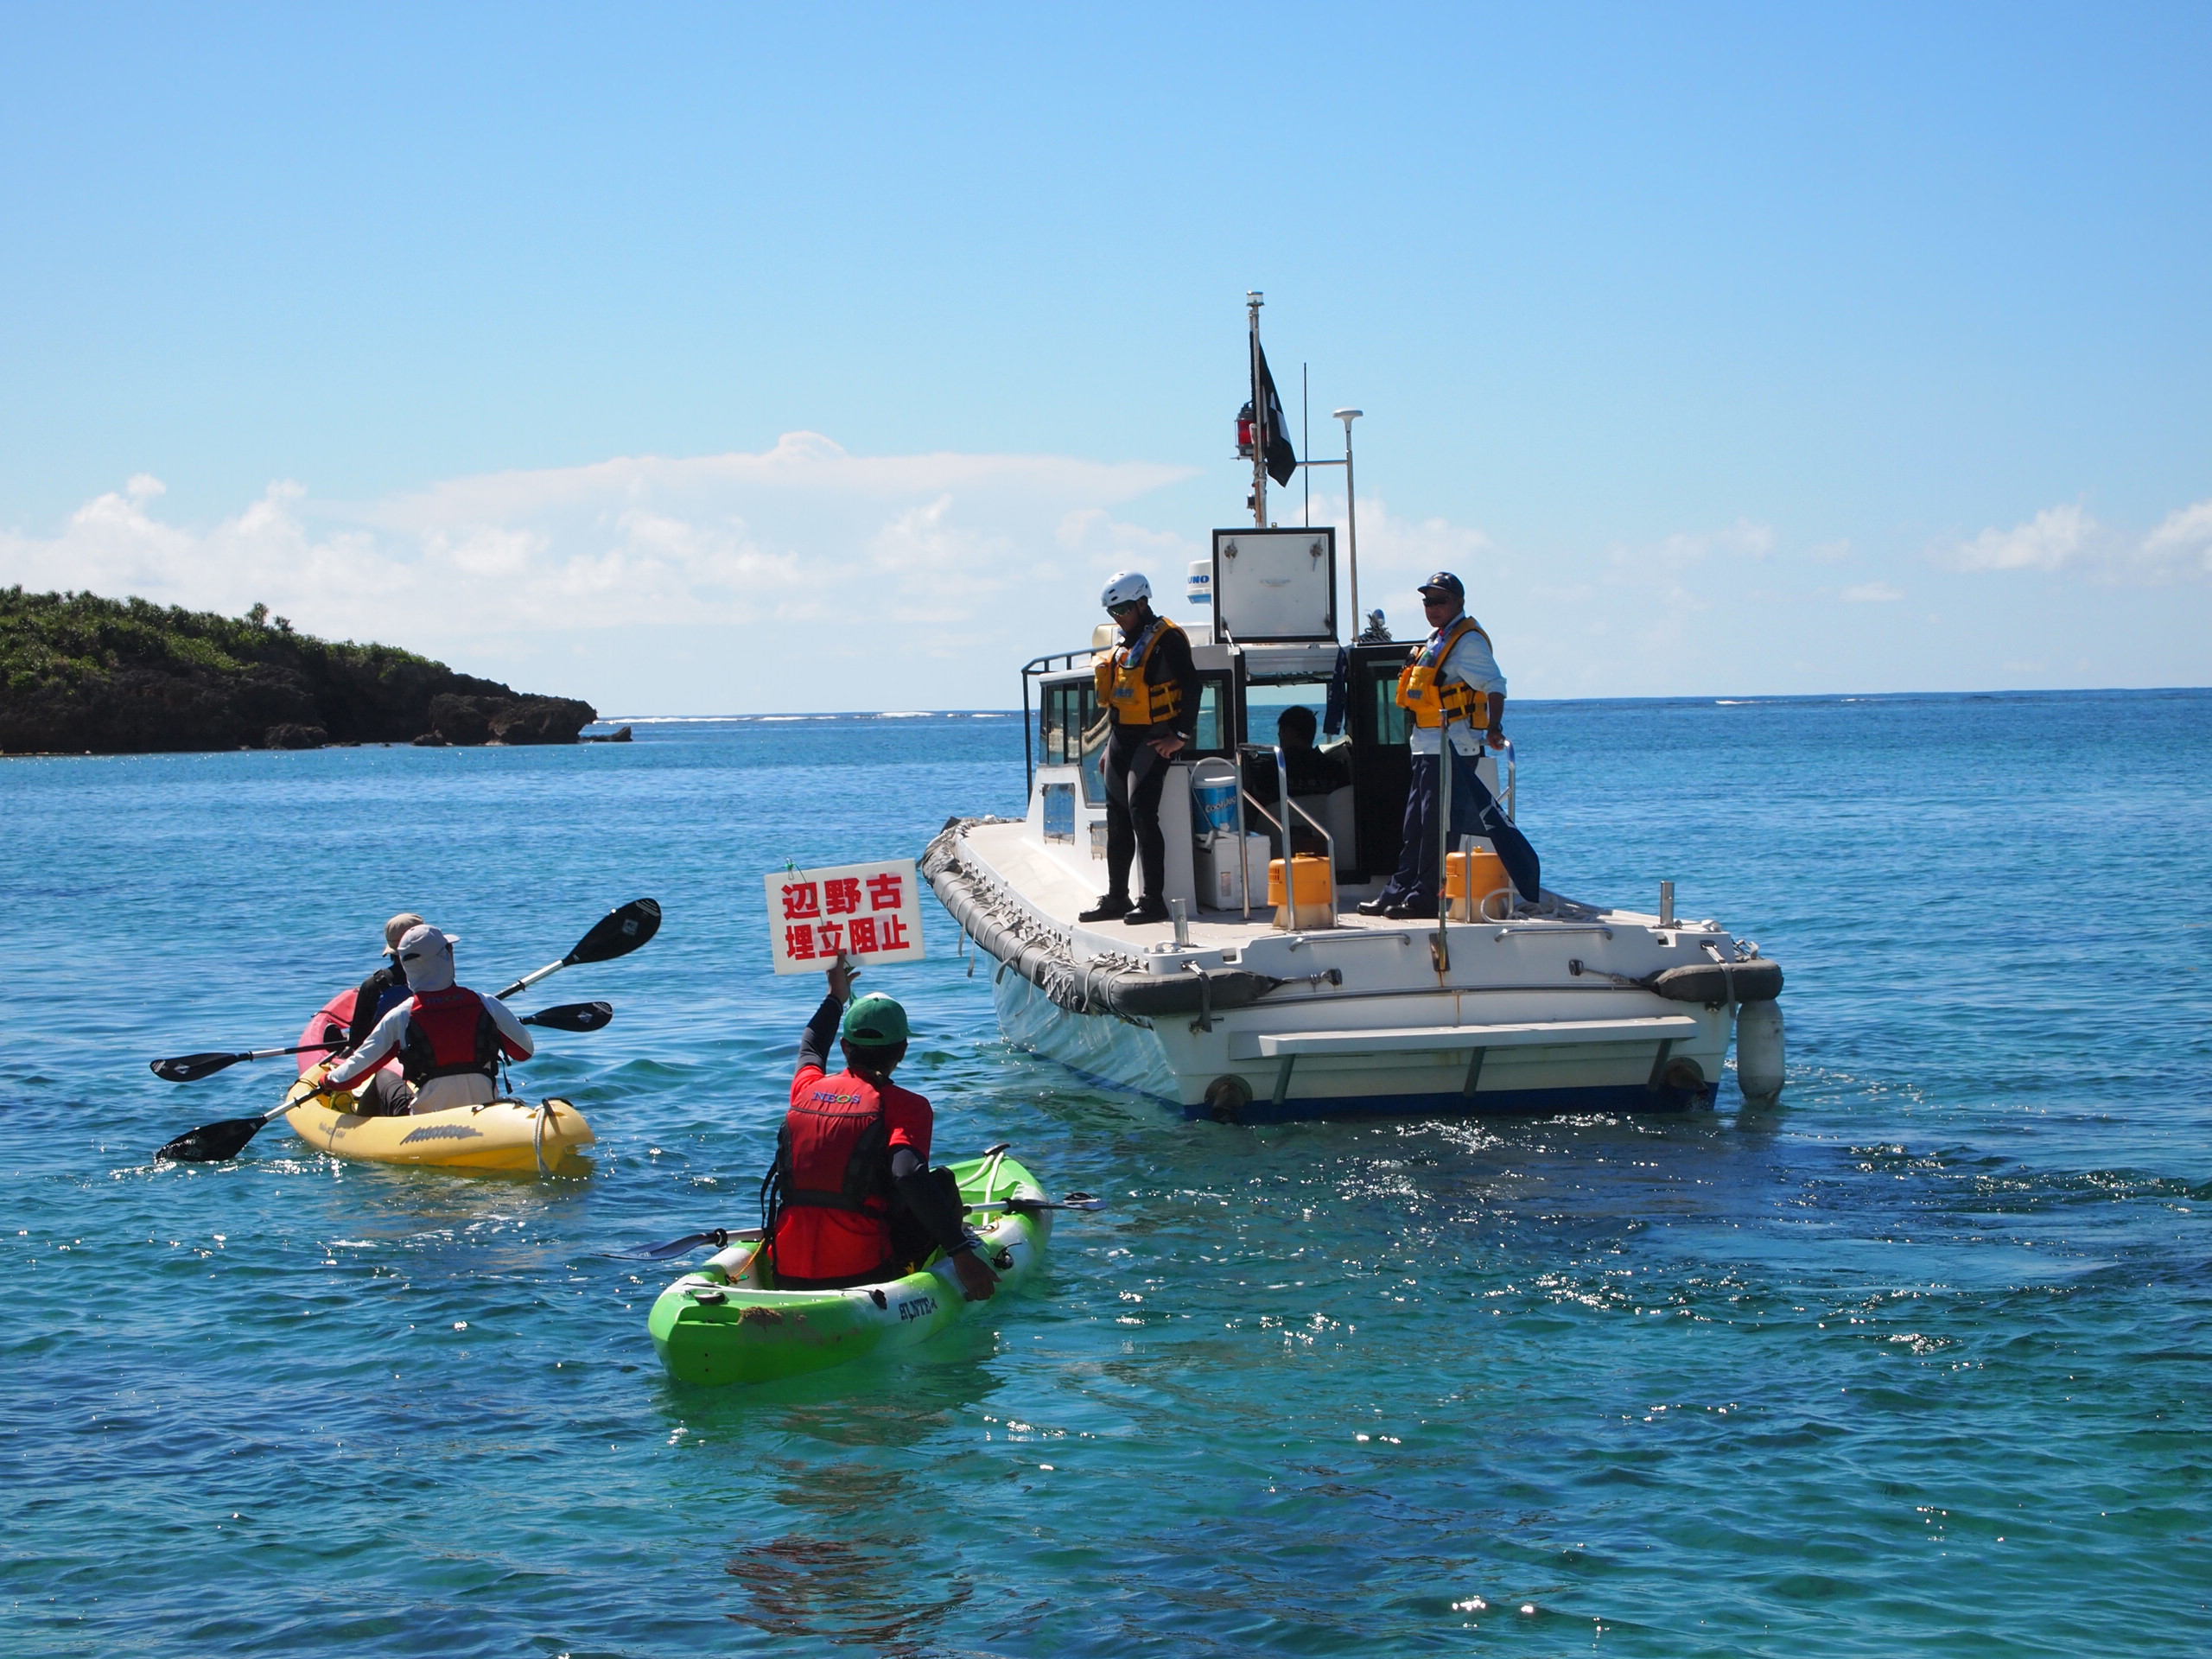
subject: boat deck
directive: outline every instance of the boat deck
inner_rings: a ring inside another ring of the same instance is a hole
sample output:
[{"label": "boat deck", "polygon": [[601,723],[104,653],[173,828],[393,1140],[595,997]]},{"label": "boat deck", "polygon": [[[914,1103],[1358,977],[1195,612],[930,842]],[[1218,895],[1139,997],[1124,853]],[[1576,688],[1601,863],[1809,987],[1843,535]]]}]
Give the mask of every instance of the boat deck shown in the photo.
[{"label": "boat deck", "polygon": [[[1129,925],[1116,920],[1082,924],[1077,916],[1097,901],[1103,884],[1103,864],[1090,862],[1094,874],[1088,881],[1070,868],[1074,857],[1037,844],[1021,822],[970,825],[964,840],[975,855],[1034,909],[1053,923],[1065,927],[1090,950],[1135,955],[1175,944],[1173,922]],[[1221,912],[1194,906],[1189,919],[1190,948],[1200,950],[1237,950],[1255,938],[1276,935],[1271,906],[1255,903],[1248,921],[1240,911]],[[1430,934],[1436,929],[1433,919],[1394,919],[1361,915],[1346,905],[1329,931]],[[1601,912],[1609,925],[1656,927],[1658,917],[1623,911]],[[1541,927],[1541,918],[1521,918],[1513,925]],[[1454,927],[1498,926],[1493,922],[1453,923]],[[1681,922],[1686,931],[1713,925]]]}]

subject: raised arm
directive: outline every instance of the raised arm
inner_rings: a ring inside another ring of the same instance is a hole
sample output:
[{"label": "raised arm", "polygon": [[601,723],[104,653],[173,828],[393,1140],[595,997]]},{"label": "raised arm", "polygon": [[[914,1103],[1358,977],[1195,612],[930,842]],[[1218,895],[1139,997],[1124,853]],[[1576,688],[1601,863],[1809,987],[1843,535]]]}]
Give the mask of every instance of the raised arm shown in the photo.
[{"label": "raised arm", "polygon": [[828,971],[828,994],[806,1026],[802,1034],[797,1070],[803,1071],[810,1066],[825,1072],[829,1071],[828,1058],[837,1034],[842,1011],[850,998],[853,970],[842,955]]}]

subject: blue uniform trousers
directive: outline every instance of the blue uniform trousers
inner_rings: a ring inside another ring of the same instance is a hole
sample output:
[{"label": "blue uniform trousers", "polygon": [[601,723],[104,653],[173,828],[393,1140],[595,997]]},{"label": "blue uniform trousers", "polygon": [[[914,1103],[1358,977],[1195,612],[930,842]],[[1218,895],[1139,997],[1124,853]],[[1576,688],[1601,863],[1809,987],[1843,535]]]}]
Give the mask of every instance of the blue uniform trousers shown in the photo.
[{"label": "blue uniform trousers", "polygon": [[[1400,865],[1382,895],[1386,901],[1433,912],[1439,904],[1440,755],[1412,755],[1412,776],[1406,810]],[[1534,904],[1540,896],[1540,860],[1534,848],[1508,818],[1477,772],[1478,758],[1453,753],[1452,833],[1487,836],[1522,899]]]}]

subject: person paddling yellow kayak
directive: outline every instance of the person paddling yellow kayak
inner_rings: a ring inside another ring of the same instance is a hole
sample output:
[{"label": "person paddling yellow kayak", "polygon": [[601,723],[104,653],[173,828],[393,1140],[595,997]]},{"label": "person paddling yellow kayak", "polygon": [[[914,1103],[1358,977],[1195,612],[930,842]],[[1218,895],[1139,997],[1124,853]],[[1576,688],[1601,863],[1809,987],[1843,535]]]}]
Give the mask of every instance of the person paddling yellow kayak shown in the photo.
[{"label": "person paddling yellow kayak", "polygon": [[397,957],[410,995],[378,1018],[364,1042],[330,1070],[321,1085],[328,1093],[346,1090],[397,1054],[410,1092],[410,1109],[416,1115],[490,1103],[499,1096],[497,1082],[499,1060],[524,1061],[536,1052],[531,1036],[502,1001],[456,984],[452,937],[420,923],[408,930],[397,942]]}]

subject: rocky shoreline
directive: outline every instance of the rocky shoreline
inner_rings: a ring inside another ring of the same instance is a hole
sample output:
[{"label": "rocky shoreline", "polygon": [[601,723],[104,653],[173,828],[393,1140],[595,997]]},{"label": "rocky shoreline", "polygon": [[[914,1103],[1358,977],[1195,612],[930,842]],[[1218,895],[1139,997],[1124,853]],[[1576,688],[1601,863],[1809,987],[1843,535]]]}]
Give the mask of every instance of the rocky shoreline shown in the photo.
[{"label": "rocky shoreline", "polygon": [[120,753],[248,748],[296,749],[372,743],[454,746],[574,744],[596,710],[581,700],[522,693],[388,645],[329,642],[300,632],[259,606],[243,619],[81,594],[27,594],[19,587],[0,589],[0,753]]}]

